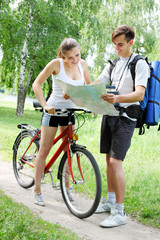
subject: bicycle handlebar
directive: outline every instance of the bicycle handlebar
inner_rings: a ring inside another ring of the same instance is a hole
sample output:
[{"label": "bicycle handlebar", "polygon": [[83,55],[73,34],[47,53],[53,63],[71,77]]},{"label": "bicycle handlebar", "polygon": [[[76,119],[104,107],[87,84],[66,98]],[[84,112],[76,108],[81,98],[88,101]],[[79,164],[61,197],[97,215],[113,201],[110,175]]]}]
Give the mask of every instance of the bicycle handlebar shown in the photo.
[{"label": "bicycle handlebar", "polygon": [[[82,108],[66,108],[62,109],[55,109],[55,111],[57,115],[61,115],[61,114],[65,113],[68,114],[66,113],[70,114],[71,113],[83,111],[85,113],[92,113],[90,110]],[[46,113],[49,113],[47,112],[49,111],[45,110]]]},{"label": "bicycle handlebar", "polygon": [[[91,111],[87,109],[81,108],[64,108],[66,109],[62,108],[64,109],[55,109],[55,110],[57,114],[55,115],[59,115],[65,113],[72,113],[78,111],[83,111],[85,113],[91,113]],[[41,111],[42,110],[42,106],[40,105],[39,101],[35,100],[37,101],[33,101],[33,106],[36,110],[40,110]],[[48,113],[46,110],[45,111]]]}]

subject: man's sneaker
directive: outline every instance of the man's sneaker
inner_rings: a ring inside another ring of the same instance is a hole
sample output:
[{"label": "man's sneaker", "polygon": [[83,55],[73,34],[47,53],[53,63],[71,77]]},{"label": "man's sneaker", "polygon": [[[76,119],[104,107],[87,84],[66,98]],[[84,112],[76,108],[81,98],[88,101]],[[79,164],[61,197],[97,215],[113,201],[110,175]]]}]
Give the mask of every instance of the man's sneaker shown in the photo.
[{"label": "man's sneaker", "polygon": [[102,222],[101,222],[100,226],[106,228],[116,227],[127,223],[127,219],[125,211],[123,216],[122,214],[121,216],[120,212],[119,214],[117,209],[113,209],[111,212],[111,215],[106,219]]},{"label": "man's sneaker", "polygon": [[66,188],[67,194],[69,198],[69,199],[71,202],[74,201],[73,195],[72,192],[72,187],[68,188]]},{"label": "man's sneaker", "polygon": [[105,202],[98,206],[98,207],[95,212],[95,213],[99,214],[98,213],[110,212],[112,208],[115,208],[115,203],[114,205],[106,201]]},{"label": "man's sneaker", "polygon": [[34,203],[41,206],[45,206],[45,204],[41,193],[37,194],[35,194],[34,197]]}]

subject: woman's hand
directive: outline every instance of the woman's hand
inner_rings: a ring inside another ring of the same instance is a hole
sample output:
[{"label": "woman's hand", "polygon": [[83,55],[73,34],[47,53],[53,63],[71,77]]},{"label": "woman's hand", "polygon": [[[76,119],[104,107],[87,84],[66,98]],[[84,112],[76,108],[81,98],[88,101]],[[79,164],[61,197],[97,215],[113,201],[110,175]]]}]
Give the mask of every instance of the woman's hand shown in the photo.
[{"label": "woman's hand", "polygon": [[53,114],[54,115],[56,111],[54,110],[56,109],[47,105],[46,105],[42,108],[49,114]]},{"label": "woman's hand", "polygon": [[67,100],[68,99],[71,97],[69,96],[65,93],[63,91],[63,98]]}]

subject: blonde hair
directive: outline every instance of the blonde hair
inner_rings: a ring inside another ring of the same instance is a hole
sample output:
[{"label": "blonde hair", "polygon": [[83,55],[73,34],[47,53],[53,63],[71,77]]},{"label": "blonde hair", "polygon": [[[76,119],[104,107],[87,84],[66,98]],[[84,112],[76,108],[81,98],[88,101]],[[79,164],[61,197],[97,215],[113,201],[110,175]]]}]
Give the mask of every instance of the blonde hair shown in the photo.
[{"label": "blonde hair", "polygon": [[60,45],[57,51],[58,53],[57,58],[63,58],[63,54],[67,53],[65,52],[71,50],[75,47],[79,47],[79,45],[77,41],[75,39],[71,38],[65,38]]}]

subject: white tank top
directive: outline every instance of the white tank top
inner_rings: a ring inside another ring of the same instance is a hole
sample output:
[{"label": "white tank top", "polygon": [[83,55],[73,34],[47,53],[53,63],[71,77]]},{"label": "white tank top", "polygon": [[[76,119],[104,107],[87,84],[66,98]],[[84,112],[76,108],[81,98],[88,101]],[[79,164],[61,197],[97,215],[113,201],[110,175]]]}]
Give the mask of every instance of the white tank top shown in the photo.
[{"label": "white tank top", "polygon": [[73,80],[71,79],[66,75],[64,66],[63,59],[61,58],[59,58],[60,64],[60,72],[56,75],[52,75],[52,93],[49,98],[47,102],[48,105],[55,108],[56,109],[61,108],[71,108],[75,107],[75,104],[69,99],[67,99],[67,100],[63,98],[63,91],[57,80],[60,80],[69,84],[77,86],[84,85],[85,81],[84,79],[83,70],[80,61],[79,61],[78,65],[81,75],[81,79],[77,80]]}]

